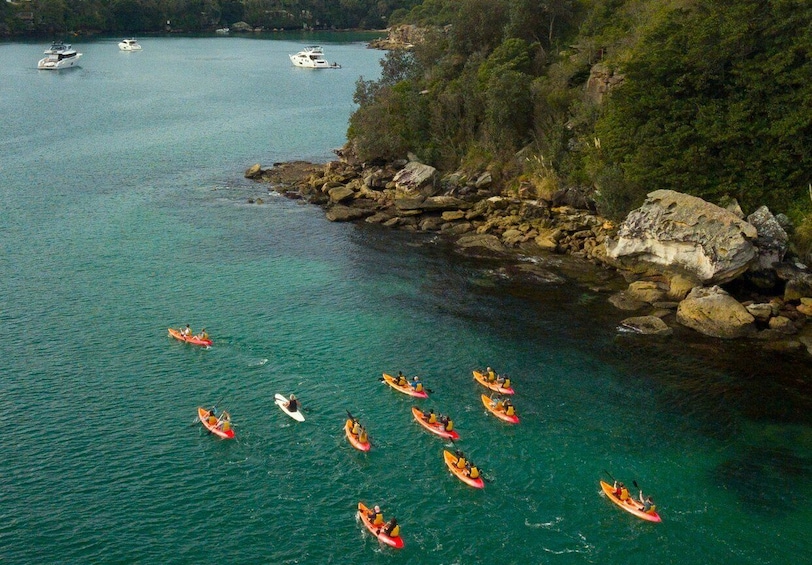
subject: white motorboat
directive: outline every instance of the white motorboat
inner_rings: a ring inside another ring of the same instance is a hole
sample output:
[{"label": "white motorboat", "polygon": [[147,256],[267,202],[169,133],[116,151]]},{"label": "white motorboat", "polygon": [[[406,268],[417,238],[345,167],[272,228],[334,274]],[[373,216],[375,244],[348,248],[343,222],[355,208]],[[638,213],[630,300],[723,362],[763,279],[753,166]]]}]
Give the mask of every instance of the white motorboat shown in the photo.
[{"label": "white motorboat", "polygon": [[227,34],[230,32],[230,28],[226,27],[222,27],[224,28],[217,28],[215,31],[215,33],[220,34]]},{"label": "white motorboat", "polygon": [[125,39],[118,43],[118,46],[121,51],[138,51],[142,50],[142,46],[134,39]]},{"label": "white motorboat", "polygon": [[291,62],[296,66],[306,68],[312,68],[316,69],[323,68],[341,68],[336,62],[330,63],[325,59],[322,47],[318,46],[305,46],[303,50],[293,55],[289,55]]},{"label": "white motorboat", "polygon": [[56,70],[73,67],[77,65],[78,59],[83,55],[72,48],[71,45],[60,42],[54,42],[49,49],[44,52],[47,56],[42,59],[38,62],[38,69],[47,70]]}]

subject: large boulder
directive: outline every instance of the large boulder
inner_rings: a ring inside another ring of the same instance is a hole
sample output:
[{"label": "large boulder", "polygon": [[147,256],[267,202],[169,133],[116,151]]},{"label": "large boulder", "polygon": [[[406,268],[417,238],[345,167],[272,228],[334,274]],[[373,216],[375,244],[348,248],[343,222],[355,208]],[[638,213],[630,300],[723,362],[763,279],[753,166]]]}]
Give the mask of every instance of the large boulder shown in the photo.
[{"label": "large boulder", "polygon": [[392,178],[397,190],[408,195],[415,195],[420,194],[424,196],[432,196],[437,193],[438,180],[439,176],[437,170],[433,167],[414,161],[410,161]]},{"label": "large boulder", "polygon": [[701,333],[709,336],[728,339],[749,336],[754,332],[754,325],[755,319],[745,307],[717,285],[709,288],[696,286],[678,306],[676,318],[679,323]]},{"label": "large boulder", "polygon": [[762,206],[747,218],[748,222],[756,228],[758,234],[755,243],[758,251],[757,260],[751,268],[755,270],[767,270],[783,260],[788,248],[789,240],[787,233],[776,218],[766,206]]},{"label": "large boulder", "polygon": [[662,319],[656,316],[650,315],[648,316],[643,316],[627,318],[620,322],[620,327],[626,330],[646,335],[670,335],[673,331]]},{"label": "large boulder", "polygon": [[607,257],[621,268],[633,267],[642,262],[654,265],[662,269],[684,269],[705,283],[725,283],[737,277],[746,270],[757,253],[753,242],[758,234],[752,225],[726,210],[695,197],[669,190],[659,190],[649,193],[643,205],[629,214],[620,227],[616,237],[606,239]]}]

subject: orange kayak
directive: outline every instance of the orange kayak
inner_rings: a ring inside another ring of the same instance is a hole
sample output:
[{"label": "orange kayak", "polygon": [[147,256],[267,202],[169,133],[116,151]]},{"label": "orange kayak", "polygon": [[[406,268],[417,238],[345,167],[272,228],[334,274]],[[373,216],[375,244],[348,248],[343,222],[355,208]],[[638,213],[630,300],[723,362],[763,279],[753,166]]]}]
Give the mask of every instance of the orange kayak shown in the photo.
[{"label": "orange kayak", "polygon": [[481,476],[475,479],[469,478],[467,469],[461,469],[457,468],[456,464],[459,458],[447,450],[444,450],[443,455],[446,464],[453,474],[462,481],[470,486],[477,488],[484,488],[484,482]]},{"label": "orange kayak", "polygon": [[216,420],[213,424],[209,422],[209,412],[206,408],[198,407],[198,417],[201,422],[208,431],[224,439],[232,439],[235,437],[234,430],[230,428],[226,430],[223,429],[223,423],[218,423]]},{"label": "orange kayak", "polygon": [[358,502],[358,516],[361,520],[367,529],[383,543],[390,546],[398,549],[403,548],[404,544],[402,537],[400,535],[392,537],[382,532],[382,526],[373,525],[369,517],[369,508],[365,506],[362,502]]},{"label": "orange kayak", "polygon": [[482,394],[481,397],[483,403],[488,410],[494,415],[504,421],[509,423],[518,424],[519,420],[518,416],[514,413],[513,415],[507,415],[504,408],[498,409],[493,404],[491,399],[486,395]]},{"label": "orange kayak", "polygon": [[352,433],[353,421],[348,418],[345,424],[345,433],[348,439],[352,446],[359,450],[364,451],[368,451],[371,449],[371,445],[369,441],[361,442],[357,436]]},{"label": "orange kayak", "polygon": [[607,483],[601,480],[600,485],[603,491],[611,501],[628,512],[641,519],[653,522],[661,522],[660,516],[655,512],[644,512],[641,507],[642,505],[630,498],[622,502],[620,498],[615,495],[613,487]]},{"label": "orange kayak", "polygon": [[474,369],[473,374],[474,378],[481,384],[491,390],[498,392],[502,394],[510,395],[514,394],[514,389],[511,387],[502,387],[499,383],[495,382],[488,382],[486,375],[479,371],[475,370]]},{"label": "orange kayak", "polygon": [[446,431],[443,424],[439,422],[431,424],[423,417],[423,412],[416,407],[412,407],[412,412],[415,419],[419,423],[429,431],[441,437],[454,440],[459,440],[459,434],[454,430]]},{"label": "orange kayak", "polygon": [[396,390],[407,395],[420,398],[427,398],[428,396],[427,392],[424,390],[418,392],[412,388],[409,384],[402,386],[398,385],[396,379],[390,375],[383,373],[384,382]]},{"label": "orange kayak", "polygon": [[212,345],[213,341],[209,339],[200,339],[194,336],[186,336],[182,334],[179,330],[172,328],[168,329],[169,336],[181,341],[195,345],[198,345],[208,347]]}]

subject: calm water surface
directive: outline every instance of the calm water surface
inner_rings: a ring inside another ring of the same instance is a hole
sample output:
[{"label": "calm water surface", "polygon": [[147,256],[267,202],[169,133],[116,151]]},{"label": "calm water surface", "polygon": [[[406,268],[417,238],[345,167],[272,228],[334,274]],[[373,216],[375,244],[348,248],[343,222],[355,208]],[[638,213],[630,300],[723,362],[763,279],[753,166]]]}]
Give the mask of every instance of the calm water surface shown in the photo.
[{"label": "calm water surface", "polygon": [[[543,261],[544,280],[512,279],[501,265],[454,256],[442,243],[364,225],[330,224],[318,208],[274,196],[241,176],[247,166],[296,159],[326,162],[344,141],[356,79],[378,77],[380,53],[349,36],[142,38],[142,53],[120,53],[115,39],[73,42],[84,55],[81,68],[57,73],[35,70],[45,43],[0,43],[0,269],[0,404],[7,428],[0,438],[0,563],[604,563],[791,563],[810,558],[812,445],[809,361],[806,355],[765,353],[758,347],[701,340],[683,332],[662,341],[617,333],[619,313],[606,306],[607,293],[570,282],[559,257]],[[411,400],[378,383],[381,372],[421,374],[434,394],[419,405],[451,414],[462,438],[456,445],[480,465],[488,482],[483,492],[468,488],[444,470],[441,450],[454,447],[423,432],[410,416]],[[513,375],[520,426],[508,427],[485,413],[470,370],[487,364]],[[598,493],[608,472],[629,483],[636,481],[656,498],[664,523],[650,525],[622,512]],[[353,518],[359,499],[399,518],[407,548],[398,552],[380,548]],[[194,420],[197,406],[215,404],[232,413],[238,439],[226,443],[205,434]],[[287,55],[314,41],[343,69],[316,72],[291,68]],[[353,450],[341,434],[347,409],[367,424],[374,447],[367,455]],[[206,351],[169,340],[165,328],[187,324],[208,330],[216,344]],[[297,393],[306,409],[307,422],[297,425],[272,404],[276,392]]]}]

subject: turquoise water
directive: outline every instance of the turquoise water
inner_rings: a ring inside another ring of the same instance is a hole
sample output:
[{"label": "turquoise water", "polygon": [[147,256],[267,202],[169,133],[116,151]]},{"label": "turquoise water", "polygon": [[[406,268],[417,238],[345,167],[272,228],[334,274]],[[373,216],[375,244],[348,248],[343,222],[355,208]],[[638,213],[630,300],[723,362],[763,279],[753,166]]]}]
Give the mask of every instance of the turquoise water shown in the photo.
[{"label": "turquoise water", "polygon": [[[0,441],[0,562],[7,563],[610,563],[785,563],[802,561],[810,552],[812,450],[810,372],[807,354],[766,353],[759,347],[702,340],[681,332],[666,341],[617,334],[618,313],[606,305],[606,293],[551,276],[549,283],[505,277],[501,265],[454,256],[442,242],[367,226],[328,223],[318,208],[272,195],[241,177],[248,165],[296,159],[327,161],[344,141],[356,78],[376,78],[380,55],[347,36],[142,38],[143,53],[119,53],[116,39],[73,42],[84,55],[81,68],[58,73],[36,71],[44,43],[0,43],[0,243],[0,321],[0,404],[7,428]],[[420,373],[434,394],[419,404],[452,414],[462,438],[456,445],[482,467],[487,487],[475,492],[451,476],[442,463],[442,449],[455,447],[422,431],[410,416],[411,400],[378,383],[381,372]],[[487,364],[513,375],[520,425],[512,428],[485,414],[470,370]],[[646,524],[612,506],[598,491],[607,471],[630,484],[634,480],[655,496],[664,523]],[[399,552],[380,548],[353,518],[359,499],[399,518],[406,547]],[[193,422],[197,406],[214,404],[232,413],[237,440],[215,440]],[[291,68],[286,55],[316,41],[343,69],[316,72]],[[366,423],[374,448],[366,455],[352,449],[341,433],[347,409]],[[168,339],[167,326],[206,327],[216,344],[206,351]],[[272,404],[275,392],[298,394],[308,421],[297,425]],[[542,264],[553,275],[563,272],[556,258]]]}]

